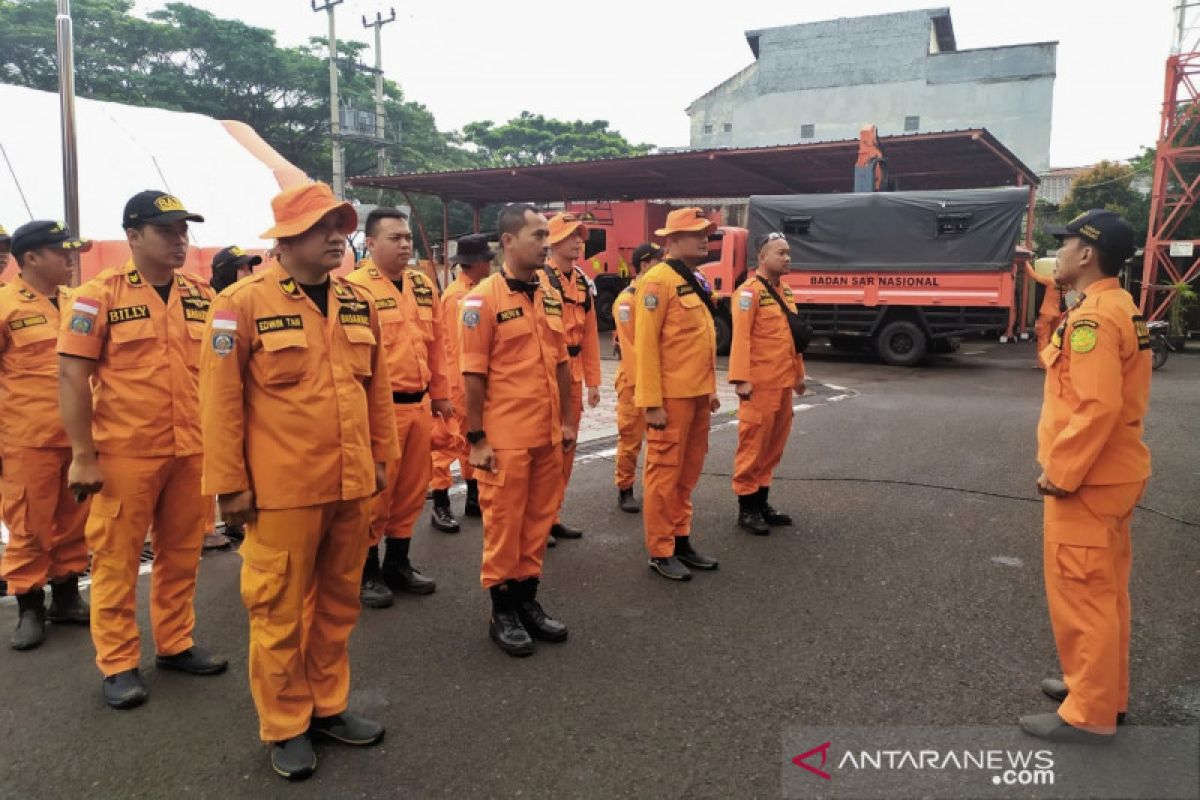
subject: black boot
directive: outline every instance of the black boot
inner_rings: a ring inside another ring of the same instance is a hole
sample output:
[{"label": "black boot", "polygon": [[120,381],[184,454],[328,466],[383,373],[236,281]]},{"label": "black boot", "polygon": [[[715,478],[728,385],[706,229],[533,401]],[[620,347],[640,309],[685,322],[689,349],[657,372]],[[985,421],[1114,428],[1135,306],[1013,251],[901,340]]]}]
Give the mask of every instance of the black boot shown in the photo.
[{"label": "black boot", "polygon": [[621,510],[628,513],[639,513],[641,509],[640,503],[635,499],[632,487],[624,489],[619,489],[618,501],[618,505]]},{"label": "black boot", "polygon": [[368,551],[367,557],[364,565],[360,587],[360,602],[363,607],[382,609],[392,606],[394,599],[393,593],[384,582],[379,564],[378,546],[372,546]]},{"label": "black boot", "polygon": [[423,576],[409,561],[409,551],[411,539],[388,538],[382,570],[382,577],[391,591],[422,595],[432,594],[436,589],[436,582]]},{"label": "black boot", "polygon": [[317,763],[316,755],[309,734],[306,732],[290,739],[273,743],[270,753],[270,762],[275,772],[287,780],[298,781],[306,779],[314,773]]},{"label": "black boot", "polygon": [[66,623],[86,625],[90,625],[90,608],[87,602],[81,597],[78,587],[78,577],[73,575],[51,583],[51,591],[52,597],[47,619],[55,623]]},{"label": "black boot", "polygon": [[456,533],[460,531],[460,524],[451,511],[448,493],[446,489],[434,489],[432,493],[433,505],[431,519],[431,523],[436,530],[446,533]]},{"label": "black boot", "polygon": [[104,678],[102,682],[102,692],[105,703],[114,709],[125,710],[139,706],[147,700],[148,692],[137,668],[133,668]]},{"label": "black boot", "polygon": [[694,569],[707,570],[716,570],[720,564],[717,560],[699,552],[692,547],[689,536],[675,536],[675,557],[686,565]]},{"label": "black boot", "polygon": [[517,609],[519,618],[527,633],[535,639],[551,642],[565,642],[568,637],[568,629],[564,624],[548,616],[536,598],[538,588],[540,581],[536,577],[517,582],[509,581],[510,595],[514,593],[518,600]]},{"label": "black boot", "polygon": [[45,639],[46,610],[44,604],[44,589],[40,587],[17,596],[19,618],[17,627],[10,641],[11,647],[19,651],[31,650],[41,645]]},{"label": "black boot", "polygon": [[489,636],[503,651],[514,657],[522,657],[532,655],[535,649],[534,642],[522,624],[517,609],[518,598],[514,597],[509,584],[504,584],[489,588],[492,601],[492,611],[489,627]]},{"label": "black boot", "polygon": [[771,507],[768,501],[769,491],[770,487],[761,487],[758,491],[759,506],[764,522],[769,526],[791,526],[793,521],[790,515],[778,511]]},{"label": "black boot", "polygon": [[560,522],[555,522],[551,529],[551,536],[557,539],[578,539],[582,537],[584,532],[580,529],[572,527]]},{"label": "black boot", "polygon": [[464,510],[464,515],[468,517],[478,518],[482,516],[479,501],[478,482],[472,478],[466,481],[466,500]]},{"label": "black boot", "polygon": [[764,536],[769,534],[770,530],[763,517],[759,502],[760,493],[737,496],[739,508],[737,523],[742,530],[757,536]]},{"label": "black boot", "polygon": [[650,557],[649,562],[650,568],[666,579],[678,581],[689,581],[693,577],[691,572],[676,556],[669,557]]}]

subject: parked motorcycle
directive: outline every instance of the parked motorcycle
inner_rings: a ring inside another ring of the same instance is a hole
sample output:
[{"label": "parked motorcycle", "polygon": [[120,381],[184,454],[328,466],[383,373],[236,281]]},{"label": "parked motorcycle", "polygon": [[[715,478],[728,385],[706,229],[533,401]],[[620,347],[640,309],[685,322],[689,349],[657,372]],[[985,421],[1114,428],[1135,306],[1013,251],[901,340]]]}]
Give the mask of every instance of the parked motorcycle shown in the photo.
[{"label": "parked motorcycle", "polygon": [[1169,325],[1167,321],[1154,321],[1147,324],[1151,339],[1152,361],[1152,370],[1158,370],[1166,363],[1170,352],[1175,350],[1168,337]]}]

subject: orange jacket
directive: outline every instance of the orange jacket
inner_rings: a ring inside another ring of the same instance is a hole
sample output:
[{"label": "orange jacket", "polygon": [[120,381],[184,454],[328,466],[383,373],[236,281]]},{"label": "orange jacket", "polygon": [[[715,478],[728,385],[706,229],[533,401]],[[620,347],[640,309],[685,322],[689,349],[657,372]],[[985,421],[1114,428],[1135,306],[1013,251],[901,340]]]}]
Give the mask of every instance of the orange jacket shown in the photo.
[{"label": "orange jacket", "polygon": [[[59,308],[47,297],[40,294],[18,275],[12,283],[0,288],[0,409],[0,443],[7,447],[69,447],[69,442],[60,416],[58,398],[58,360],[56,346],[60,321]],[[57,296],[59,303],[69,302],[61,289]]]},{"label": "orange jacket", "polygon": [[612,307],[612,314],[615,325],[614,334],[614,342],[619,348],[620,358],[616,375],[615,386],[618,390],[625,386],[632,386],[636,370],[636,359],[635,350],[636,344],[635,329],[636,293],[639,279],[635,279],[617,295]]},{"label": "orange jacket", "polygon": [[216,300],[204,334],[201,362],[201,408],[204,436],[203,493],[217,495],[254,489],[259,509],[286,509],[368,497],[374,492],[375,464],[399,458],[391,392],[378,315],[369,294],[336,277],[330,279],[327,319],[277,262],[225,290]]},{"label": "orange jacket", "polygon": [[565,305],[563,319],[566,336],[566,342],[571,359],[572,380],[577,383],[583,381],[587,387],[598,387],[601,379],[598,331],[594,298],[589,280],[579,267],[573,267],[571,274],[563,275],[552,264],[548,263],[545,269],[553,271],[562,287],[562,295]]},{"label": "orange jacket", "polygon": [[675,270],[665,261],[653,267],[643,275],[635,296],[635,405],[644,408],[660,407],[664,398],[689,398],[715,393],[715,329],[712,317],[701,299]]},{"label": "orange jacket", "polygon": [[557,377],[558,364],[568,361],[563,320],[563,303],[557,292],[541,278],[532,299],[522,292],[510,287],[504,273],[495,273],[483,281],[464,298],[461,304],[461,372],[484,375],[487,381],[483,421],[489,444],[495,449],[526,449],[561,443],[562,414]]},{"label": "orange jacket", "polygon": [[1030,264],[1026,263],[1025,268],[1027,275],[1035,281],[1045,287],[1043,299],[1038,312],[1038,316],[1059,317],[1062,313],[1062,307],[1063,293],[1056,282],[1052,277],[1043,275],[1036,270]]},{"label": "orange jacket", "polygon": [[450,398],[457,414],[465,414],[465,394],[460,366],[460,329],[461,301],[476,285],[461,271],[452,283],[448,286],[441,298],[441,314],[443,323],[444,348],[447,367],[447,378],[450,388]]},{"label": "orange jacket", "polygon": [[431,399],[449,399],[441,308],[436,287],[424,272],[413,269],[404,269],[401,290],[367,258],[360,267],[346,276],[346,280],[366,290],[374,299],[383,333],[383,344],[387,359],[392,391],[406,393],[428,392]]},{"label": "orange jacket", "polygon": [[1145,323],[1130,295],[1120,288],[1116,277],[1092,283],[1082,301],[1066,317],[1041,355],[1046,368],[1044,400],[1038,431],[1038,460],[1050,481],[1065,491],[1075,491],[1080,485],[1105,485],[1143,481],[1150,476],[1150,453],[1142,438],[1150,388],[1151,370],[1150,336]]},{"label": "orange jacket", "polygon": [[198,277],[177,273],[166,305],[130,261],[122,268],[106,270],[69,293],[69,307],[62,308],[57,353],[96,361],[93,383],[93,434],[98,451],[103,454],[150,457],[195,455],[202,451],[198,404],[198,360],[205,319],[213,296],[208,284]]},{"label": "orange jacket", "polygon": [[[755,273],[735,292],[732,315],[732,340],[728,371],[729,383],[750,382],[755,389],[792,389],[804,376],[803,356],[796,352],[786,314],[778,305]],[[793,313],[797,310],[789,285],[783,282],[775,291]]]}]

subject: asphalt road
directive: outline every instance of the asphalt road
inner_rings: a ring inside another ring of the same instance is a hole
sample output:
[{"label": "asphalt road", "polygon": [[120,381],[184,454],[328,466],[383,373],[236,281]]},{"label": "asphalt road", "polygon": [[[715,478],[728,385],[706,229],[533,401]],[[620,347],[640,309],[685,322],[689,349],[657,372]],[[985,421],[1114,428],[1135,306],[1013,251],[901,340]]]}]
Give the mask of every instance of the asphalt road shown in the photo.
[{"label": "asphalt road", "polygon": [[[1034,432],[1042,382],[1029,345],[965,345],[961,353],[913,371],[817,353],[808,360],[811,377],[857,393],[834,403],[825,389],[799,414],[771,499],[799,522],[764,539],[743,535],[733,525],[735,506],[728,478],[737,431],[730,425],[716,427],[696,503],[695,543],[721,559],[721,568],[680,586],[647,571],[639,518],[619,512],[602,441],[575,471],[566,519],[587,528],[586,537],[549,551],[542,595],[547,608],[571,626],[571,640],[520,661],[501,654],[486,637],[487,597],[478,585],[479,527],[472,520],[454,537],[431,532],[422,521],[413,548],[415,562],[440,582],[435,596],[402,599],[389,611],[366,610],[352,641],[353,708],[385,721],[389,736],[379,748],[358,751],[321,744],[319,773],[305,784],[287,785],[269,771],[246,681],[246,618],[238,596],[237,554],[220,552],[203,560],[198,595],[198,640],[230,656],[233,668],[221,678],[196,678],[155,671],[149,639],[142,646],[151,702],[129,713],[103,707],[90,639],[82,629],[54,629],[42,649],[24,655],[0,647],[0,798],[779,797],[783,732],[790,727],[824,725],[1010,725],[1020,714],[1054,708],[1037,690],[1037,679],[1058,674],[1041,585],[1040,509],[1034,493]],[[1144,505],[1192,522],[1191,526],[1142,510],[1135,517],[1132,723],[1147,725],[1200,724],[1200,547],[1198,357],[1175,357],[1156,377],[1148,429],[1156,469]],[[16,609],[0,606],[0,629],[7,638]],[[926,488],[887,480],[958,488]]]}]

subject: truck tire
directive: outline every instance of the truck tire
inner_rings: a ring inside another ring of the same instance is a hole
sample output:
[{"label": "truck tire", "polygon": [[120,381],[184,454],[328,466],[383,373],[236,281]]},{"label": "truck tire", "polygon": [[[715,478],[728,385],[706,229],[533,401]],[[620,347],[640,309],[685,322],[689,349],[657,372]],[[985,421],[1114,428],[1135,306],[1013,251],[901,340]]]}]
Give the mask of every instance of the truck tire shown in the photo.
[{"label": "truck tire", "polygon": [[716,337],[716,351],[718,355],[725,356],[729,354],[732,342],[732,328],[731,321],[727,313],[724,309],[720,309],[718,314],[714,315],[714,322]]},{"label": "truck tire", "polygon": [[596,287],[595,304],[597,326],[601,333],[615,329],[615,322],[612,315],[612,308],[620,289],[611,286],[599,285]]},{"label": "truck tire", "polygon": [[928,339],[921,327],[909,320],[895,320],[885,325],[876,338],[876,349],[879,356],[885,363],[895,366],[914,366],[924,358],[928,349]]}]

